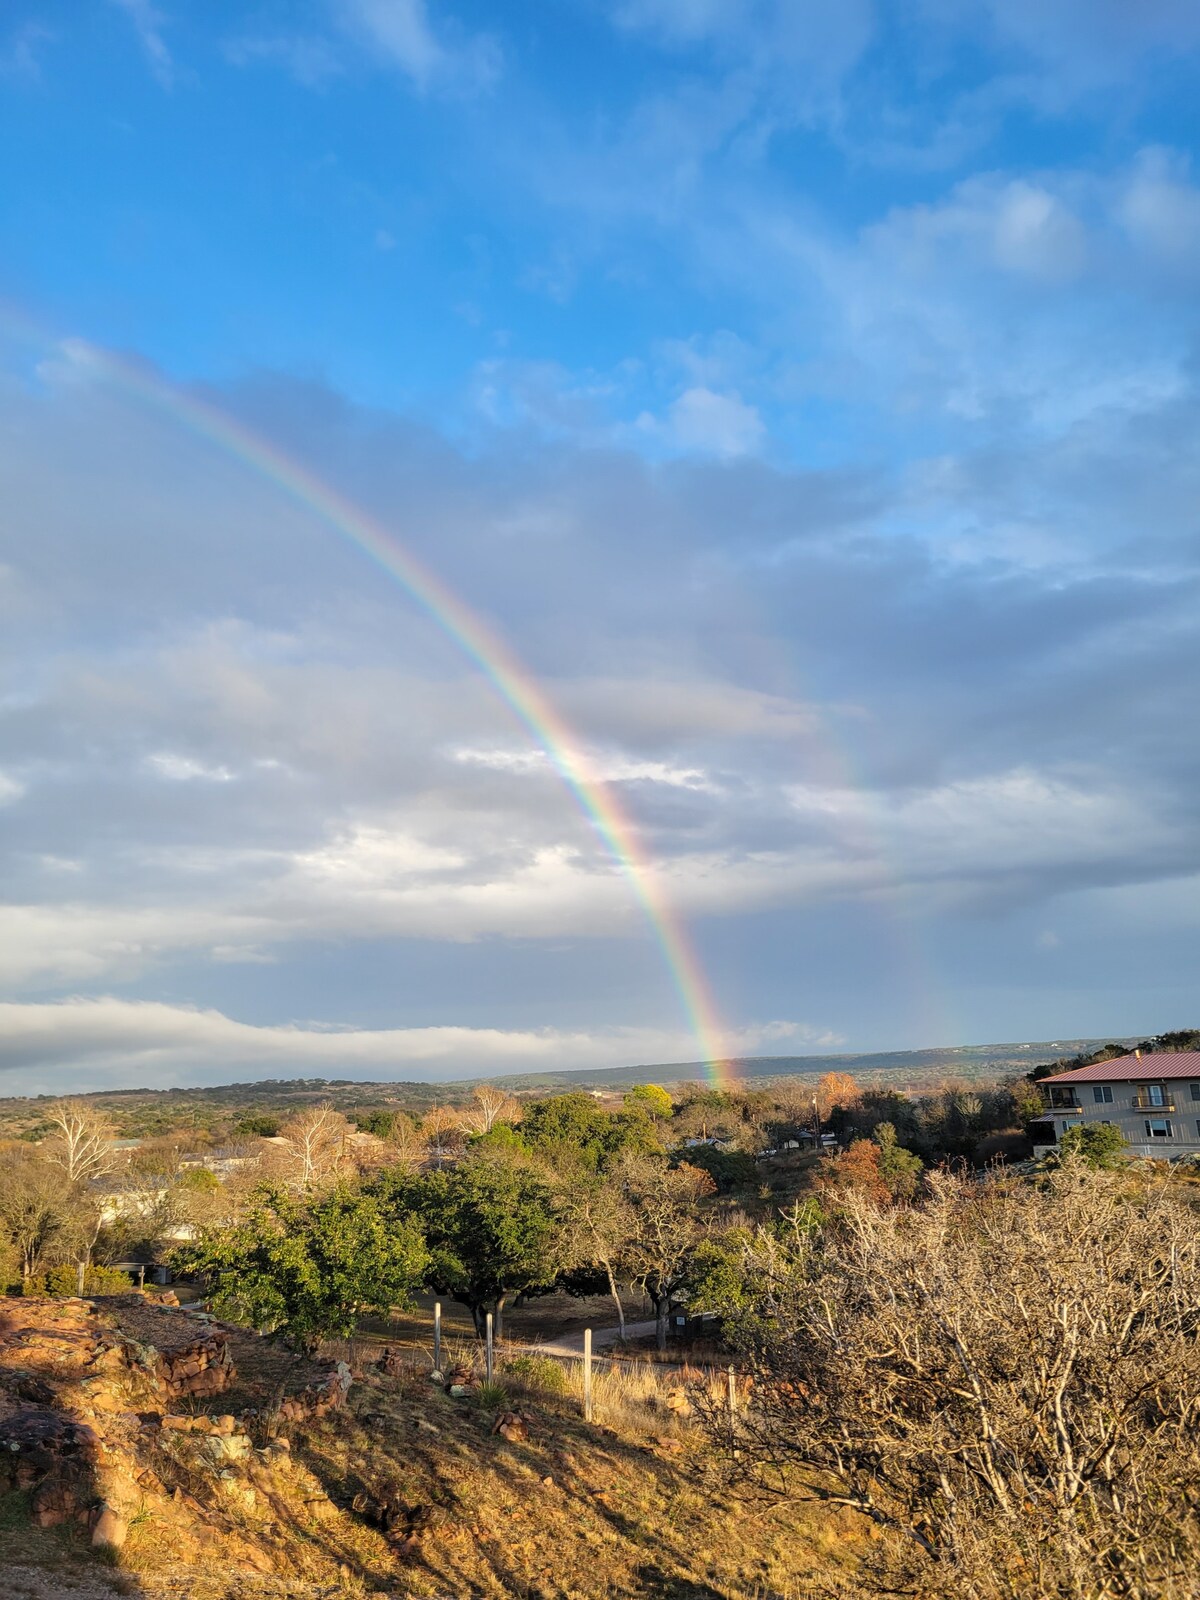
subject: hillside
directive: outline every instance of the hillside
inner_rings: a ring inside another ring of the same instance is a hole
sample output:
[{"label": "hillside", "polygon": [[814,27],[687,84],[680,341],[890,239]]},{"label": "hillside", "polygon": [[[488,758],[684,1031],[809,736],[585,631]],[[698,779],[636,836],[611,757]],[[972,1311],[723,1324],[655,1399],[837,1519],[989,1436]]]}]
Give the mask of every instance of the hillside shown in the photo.
[{"label": "hillside", "polygon": [[585,1424],[570,1367],[518,1356],[500,1377],[506,1392],[485,1393],[466,1370],[456,1372],[458,1396],[430,1378],[428,1359],[398,1348],[342,1347],[350,1364],[292,1359],[251,1333],[129,1295],[105,1301],[0,1299],[0,1561],[13,1597],[141,1595],[151,1600],[336,1595],[525,1596],[532,1600],[591,1600],[610,1595],[650,1595],[662,1600],[737,1600],[748,1595],[846,1592],[861,1537],[844,1515],[786,1507],[767,1516],[728,1497],[719,1464],[692,1418],[681,1375],[642,1368],[598,1382],[596,1420]]},{"label": "hillside", "polygon": [[[136,1088],[103,1091],[81,1096],[112,1114],[125,1132],[141,1134],[256,1113],[288,1114],[325,1101],[346,1112],[368,1107],[397,1106],[421,1114],[435,1105],[465,1099],[474,1085],[487,1080],[518,1095],[585,1089],[621,1090],[642,1083],[674,1084],[705,1079],[706,1069],[698,1062],[644,1064],[618,1068],[511,1074],[489,1080],[469,1079],[441,1082],[380,1082],[346,1079],[308,1078],[161,1089]],[[928,1048],[915,1051],[738,1058],[730,1063],[730,1076],[750,1086],[786,1076],[818,1076],[831,1071],[852,1073],[862,1084],[921,1090],[948,1079],[979,1080],[999,1078],[1026,1071],[1038,1063],[1086,1052],[1108,1042],[1134,1045],[1132,1039],[1077,1039]],[[0,1134],[16,1135],[36,1127],[51,1095],[0,1097]]]}]

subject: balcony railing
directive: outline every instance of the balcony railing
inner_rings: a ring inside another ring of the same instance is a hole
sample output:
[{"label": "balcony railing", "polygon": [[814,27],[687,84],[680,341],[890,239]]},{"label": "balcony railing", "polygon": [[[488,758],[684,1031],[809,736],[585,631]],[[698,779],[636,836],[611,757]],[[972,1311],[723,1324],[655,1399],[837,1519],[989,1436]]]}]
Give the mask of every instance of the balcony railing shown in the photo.
[{"label": "balcony railing", "polygon": [[1051,1100],[1047,1102],[1045,1109],[1049,1114],[1079,1114],[1084,1109],[1082,1105],[1076,1102],[1066,1103],[1057,1103]]},{"label": "balcony railing", "polygon": [[1133,1108],[1140,1111],[1171,1113],[1175,1112],[1176,1108],[1175,1102],[1168,1098],[1157,1102],[1140,1096],[1135,1096],[1131,1102]]}]

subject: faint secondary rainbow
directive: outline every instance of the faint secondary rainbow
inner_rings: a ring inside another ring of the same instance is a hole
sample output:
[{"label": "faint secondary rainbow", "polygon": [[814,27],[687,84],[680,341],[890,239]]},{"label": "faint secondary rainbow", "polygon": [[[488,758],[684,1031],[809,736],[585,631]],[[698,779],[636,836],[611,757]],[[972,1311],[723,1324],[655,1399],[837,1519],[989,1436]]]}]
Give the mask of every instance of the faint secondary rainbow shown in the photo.
[{"label": "faint secondary rainbow", "polygon": [[376,520],[290,456],[212,404],[167,382],[156,373],[82,339],[60,340],[58,347],[74,365],[136,394],[267,479],[365,553],[402,586],[483,673],[526,730],[545,751],[617,864],[623,869],[660,946],[709,1077],[718,1086],[733,1076],[722,1048],[722,1031],[703,970],[654,866],[614,794],[592,769],[572,730],[529,670],[485,622]]}]

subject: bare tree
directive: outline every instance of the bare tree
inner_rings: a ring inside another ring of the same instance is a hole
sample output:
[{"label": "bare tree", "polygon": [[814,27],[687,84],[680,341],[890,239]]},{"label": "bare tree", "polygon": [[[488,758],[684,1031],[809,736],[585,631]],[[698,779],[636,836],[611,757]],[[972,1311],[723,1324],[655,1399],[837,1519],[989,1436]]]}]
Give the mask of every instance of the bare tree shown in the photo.
[{"label": "bare tree", "polygon": [[562,1181],[558,1198],[561,1207],[559,1240],[563,1267],[568,1269],[580,1266],[597,1267],[603,1273],[617,1314],[620,1339],[625,1339],[625,1314],[619,1286],[619,1273],[622,1254],[635,1230],[629,1202],[621,1186],[582,1165]]},{"label": "bare tree", "polygon": [[295,1190],[308,1191],[331,1183],[352,1165],[347,1140],[352,1130],[345,1116],[326,1104],[313,1107],[293,1117],[280,1128],[280,1136],[287,1144],[273,1146],[275,1153],[271,1164],[279,1167],[286,1182]]},{"label": "bare tree", "polygon": [[838,1225],[822,1232],[762,1233],[745,1272],[754,1308],[732,1312],[725,1325],[761,1378],[735,1438],[742,1469],[771,1491],[852,1506],[884,1533],[873,1545],[863,1591],[965,1600],[1114,1600],[1196,1596],[1200,1563],[1200,1228],[1179,1182],[1067,1167],[1035,1184],[1012,1179],[982,1183],[936,1175],[927,1205],[883,1210],[860,1196],[846,1196]]},{"label": "bare tree", "polygon": [[851,1108],[857,1104],[860,1096],[858,1083],[852,1075],[840,1072],[830,1072],[822,1075],[817,1082],[814,1095],[817,1111],[822,1121],[826,1121],[835,1107]]},{"label": "bare tree", "polygon": [[32,1150],[14,1149],[0,1154],[0,1228],[25,1282],[42,1269],[68,1259],[76,1239],[73,1191],[61,1166],[46,1160]]},{"label": "bare tree", "polygon": [[85,1101],[77,1099],[66,1099],[52,1104],[46,1116],[56,1129],[44,1146],[46,1159],[61,1168],[72,1188],[110,1174],[118,1163],[118,1154],[113,1145],[113,1129],[108,1119]]},{"label": "bare tree", "polygon": [[435,1106],[422,1119],[420,1131],[428,1159],[439,1169],[462,1152],[466,1142],[468,1131],[460,1114],[449,1107]]},{"label": "bare tree", "polygon": [[520,1120],[521,1104],[515,1097],[490,1084],[479,1084],[473,1091],[473,1104],[462,1112],[462,1117],[473,1133],[486,1133],[498,1122],[515,1123]]},{"label": "bare tree", "polygon": [[657,1346],[661,1352],[666,1346],[668,1313],[673,1296],[682,1288],[695,1247],[707,1231],[707,1220],[698,1203],[717,1190],[710,1175],[686,1164],[674,1168],[656,1157],[625,1154],[617,1163],[613,1173],[629,1227],[620,1252],[621,1269],[648,1295],[655,1309]]}]

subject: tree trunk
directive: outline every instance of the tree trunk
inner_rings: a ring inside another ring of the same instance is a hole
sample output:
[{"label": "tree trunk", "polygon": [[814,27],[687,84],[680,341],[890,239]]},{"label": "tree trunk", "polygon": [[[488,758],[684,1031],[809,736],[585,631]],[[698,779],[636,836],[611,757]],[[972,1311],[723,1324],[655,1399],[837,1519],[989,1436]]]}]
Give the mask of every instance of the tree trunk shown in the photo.
[{"label": "tree trunk", "polygon": [[655,1312],[656,1332],[656,1348],[661,1353],[665,1353],[667,1347],[668,1317],[670,1306],[670,1294],[656,1294],[651,1291],[651,1297]]},{"label": "tree trunk", "polygon": [[481,1340],[486,1337],[486,1309],[481,1303],[473,1302],[466,1302],[471,1312],[477,1336]]},{"label": "tree trunk", "polygon": [[508,1297],[508,1291],[503,1291],[497,1296],[495,1304],[493,1330],[495,1342],[499,1342],[502,1336],[502,1323],[504,1307]]},{"label": "tree trunk", "polygon": [[626,1336],[625,1319],[623,1307],[617,1283],[611,1267],[607,1261],[604,1264],[609,1286],[609,1291],[614,1303],[618,1317],[620,1342],[624,1343]]}]

